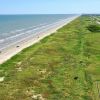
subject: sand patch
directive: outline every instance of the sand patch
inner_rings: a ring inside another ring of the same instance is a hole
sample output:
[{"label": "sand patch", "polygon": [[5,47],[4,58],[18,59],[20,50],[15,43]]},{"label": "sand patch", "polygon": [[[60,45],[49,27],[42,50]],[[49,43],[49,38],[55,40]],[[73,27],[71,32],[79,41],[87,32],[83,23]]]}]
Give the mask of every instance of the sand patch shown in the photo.
[{"label": "sand patch", "polygon": [[3,82],[5,77],[0,77],[0,82]]},{"label": "sand patch", "polygon": [[34,95],[33,94],[32,99],[37,100],[45,100],[42,96],[41,94],[36,94],[38,95]]},{"label": "sand patch", "polygon": [[16,70],[20,72],[21,70],[22,72],[22,68],[20,67],[15,69],[18,69]]}]

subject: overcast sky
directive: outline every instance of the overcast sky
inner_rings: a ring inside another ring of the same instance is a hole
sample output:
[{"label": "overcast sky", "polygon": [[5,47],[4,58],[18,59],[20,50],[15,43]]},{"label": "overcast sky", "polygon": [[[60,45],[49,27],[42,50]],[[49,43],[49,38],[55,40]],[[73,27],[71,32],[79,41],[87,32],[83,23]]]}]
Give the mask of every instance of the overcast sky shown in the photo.
[{"label": "overcast sky", "polygon": [[80,14],[85,13],[100,13],[100,0],[0,0],[0,14],[61,14],[76,13]]}]

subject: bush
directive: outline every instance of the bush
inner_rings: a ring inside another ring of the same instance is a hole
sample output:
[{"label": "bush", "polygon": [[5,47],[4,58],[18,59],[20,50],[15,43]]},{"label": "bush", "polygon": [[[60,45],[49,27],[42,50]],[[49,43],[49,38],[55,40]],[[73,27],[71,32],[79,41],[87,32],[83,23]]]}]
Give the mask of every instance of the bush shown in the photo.
[{"label": "bush", "polygon": [[94,32],[100,32],[100,26],[96,25],[91,25],[87,27],[89,31]]}]

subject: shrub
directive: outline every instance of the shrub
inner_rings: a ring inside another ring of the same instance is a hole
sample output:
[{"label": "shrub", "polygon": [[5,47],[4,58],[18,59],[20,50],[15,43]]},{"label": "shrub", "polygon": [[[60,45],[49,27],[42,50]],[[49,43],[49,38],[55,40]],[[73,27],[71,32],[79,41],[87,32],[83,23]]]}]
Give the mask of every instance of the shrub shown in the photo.
[{"label": "shrub", "polygon": [[91,25],[87,27],[89,31],[94,32],[100,32],[100,26],[96,25]]}]

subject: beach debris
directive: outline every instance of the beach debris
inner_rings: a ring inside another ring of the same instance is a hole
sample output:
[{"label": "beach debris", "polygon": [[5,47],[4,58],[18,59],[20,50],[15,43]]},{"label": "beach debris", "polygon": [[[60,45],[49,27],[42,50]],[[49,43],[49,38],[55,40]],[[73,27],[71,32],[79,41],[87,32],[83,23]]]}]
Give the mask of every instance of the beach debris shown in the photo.
[{"label": "beach debris", "polygon": [[84,62],[82,61],[78,62],[82,65],[84,65]]},{"label": "beach debris", "polygon": [[48,71],[45,69],[41,70],[40,71],[41,74],[44,74]]},{"label": "beach debris", "polygon": [[16,46],[17,48],[21,46]]},{"label": "beach debris", "polygon": [[39,36],[36,37],[39,38]]},{"label": "beach debris", "polygon": [[22,62],[18,62],[17,65],[21,65]]},{"label": "beach debris", "polygon": [[74,76],[74,80],[77,80],[78,79],[77,75],[75,78]]},{"label": "beach debris", "polygon": [[3,76],[4,77],[0,77],[0,82],[3,82],[5,77]]},{"label": "beach debris", "polygon": [[80,61],[80,63],[83,63],[83,61]]},{"label": "beach debris", "polygon": [[31,96],[32,99],[35,100],[45,100],[41,94],[34,93],[36,92],[33,90],[27,90],[26,93]]},{"label": "beach debris", "polygon": [[45,100],[42,96],[41,94],[36,94],[38,95],[34,95],[33,94],[32,99],[37,100]]},{"label": "beach debris", "polygon": [[97,21],[97,24],[100,24],[100,21]]},{"label": "beach debris", "polygon": [[27,90],[26,93],[26,95],[31,96],[36,92],[33,90]]}]

